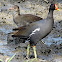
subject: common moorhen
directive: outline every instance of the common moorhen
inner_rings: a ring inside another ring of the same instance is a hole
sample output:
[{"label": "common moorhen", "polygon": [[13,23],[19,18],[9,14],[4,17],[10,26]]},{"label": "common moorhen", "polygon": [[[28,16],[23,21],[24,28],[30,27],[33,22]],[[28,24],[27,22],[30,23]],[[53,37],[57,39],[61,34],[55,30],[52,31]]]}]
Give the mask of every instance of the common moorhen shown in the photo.
[{"label": "common moorhen", "polygon": [[15,11],[13,17],[13,19],[15,23],[18,27],[30,24],[31,23],[37,21],[42,20],[42,18],[31,14],[20,14],[19,6],[15,5],[11,8],[10,9],[10,10],[14,10]]},{"label": "common moorhen", "polygon": [[[51,31],[53,27],[54,22],[53,15],[53,11],[55,10],[59,10],[56,4],[51,4],[50,6],[48,15],[46,19],[40,20],[30,24],[26,26],[20,27],[12,30],[19,30],[15,33],[13,33],[15,34],[11,36],[14,37],[20,37],[22,39],[28,40],[30,43],[30,45],[33,45],[34,52],[35,58],[37,58],[36,51],[35,50],[35,46],[34,45],[36,45],[38,41],[39,41],[43,38],[47,36]],[[28,51],[27,56],[28,57],[29,56],[28,52],[29,53]]]}]

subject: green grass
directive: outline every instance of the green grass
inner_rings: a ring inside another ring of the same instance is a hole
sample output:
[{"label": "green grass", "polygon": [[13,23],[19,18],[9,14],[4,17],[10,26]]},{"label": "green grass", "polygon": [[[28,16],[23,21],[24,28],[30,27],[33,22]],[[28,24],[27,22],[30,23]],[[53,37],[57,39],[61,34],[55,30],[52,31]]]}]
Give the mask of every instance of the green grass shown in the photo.
[{"label": "green grass", "polygon": [[1,59],[0,60],[1,62],[5,62]]},{"label": "green grass", "polygon": [[7,61],[9,62],[15,57],[16,53]]},{"label": "green grass", "polygon": [[[6,62],[11,62],[11,60],[15,57],[16,53],[15,54]],[[0,60],[1,62],[5,62],[1,59]]]}]

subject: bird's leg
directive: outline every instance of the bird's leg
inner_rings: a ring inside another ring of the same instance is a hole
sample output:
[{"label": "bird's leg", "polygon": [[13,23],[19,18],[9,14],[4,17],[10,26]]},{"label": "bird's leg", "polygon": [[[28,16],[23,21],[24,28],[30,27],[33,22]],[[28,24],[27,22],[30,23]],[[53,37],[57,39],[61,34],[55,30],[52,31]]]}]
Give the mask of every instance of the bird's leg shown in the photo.
[{"label": "bird's leg", "polygon": [[33,46],[34,54],[36,61],[37,59],[36,48],[36,46]]},{"label": "bird's leg", "polygon": [[29,56],[30,44],[28,44],[27,49],[27,58],[28,60]]}]

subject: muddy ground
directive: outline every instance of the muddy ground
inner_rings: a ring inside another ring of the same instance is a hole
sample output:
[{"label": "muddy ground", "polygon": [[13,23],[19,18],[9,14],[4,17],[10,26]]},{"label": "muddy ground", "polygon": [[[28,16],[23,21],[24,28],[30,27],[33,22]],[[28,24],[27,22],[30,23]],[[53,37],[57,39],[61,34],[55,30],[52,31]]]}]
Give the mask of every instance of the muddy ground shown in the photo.
[{"label": "muddy ground", "polygon": [[[36,1],[30,0],[24,0],[26,1],[20,0],[0,0],[0,59],[4,60],[4,62],[8,62],[6,61],[16,53],[16,55],[12,61],[10,62],[27,62],[27,60],[25,58],[26,52],[26,48],[22,47],[26,44],[19,44],[15,45],[14,43],[14,45],[12,44],[8,45],[7,42],[7,37],[8,33],[12,32],[12,29],[16,27],[17,27],[15,23],[13,21],[13,15],[12,17],[13,12],[11,11],[9,11],[9,9],[11,6],[17,4],[15,5],[19,5],[20,9],[20,13],[23,14],[29,14],[27,13],[31,14],[36,15],[43,18],[46,18],[48,13],[48,9],[51,2],[48,3],[48,0],[42,0],[44,1],[40,0],[34,0]],[[43,39],[41,40],[45,43],[40,42],[42,41],[38,42],[38,44],[36,45],[38,57],[38,62],[62,62],[62,1],[60,0],[56,0],[56,4],[57,2],[59,9],[60,7],[60,11],[54,11],[54,23],[55,21],[53,29],[49,35]],[[33,50],[31,47],[30,52],[30,56],[33,55]],[[29,62],[33,59],[32,56],[29,60]],[[32,61],[35,62],[37,61]]]}]

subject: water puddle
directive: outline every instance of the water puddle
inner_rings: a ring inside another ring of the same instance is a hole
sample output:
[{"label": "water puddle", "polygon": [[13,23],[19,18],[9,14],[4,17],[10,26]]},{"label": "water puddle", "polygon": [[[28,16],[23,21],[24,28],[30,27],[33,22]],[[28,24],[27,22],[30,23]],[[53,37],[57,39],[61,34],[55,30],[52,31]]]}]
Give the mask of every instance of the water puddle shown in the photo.
[{"label": "water puddle", "polygon": [[62,43],[62,38],[61,37],[55,38],[51,38],[50,36],[46,39],[45,44],[49,46],[52,44],[57,44],[58,45]]}]

